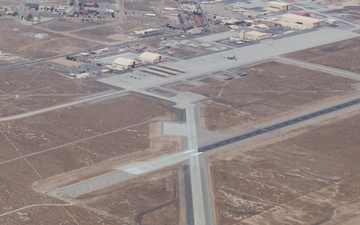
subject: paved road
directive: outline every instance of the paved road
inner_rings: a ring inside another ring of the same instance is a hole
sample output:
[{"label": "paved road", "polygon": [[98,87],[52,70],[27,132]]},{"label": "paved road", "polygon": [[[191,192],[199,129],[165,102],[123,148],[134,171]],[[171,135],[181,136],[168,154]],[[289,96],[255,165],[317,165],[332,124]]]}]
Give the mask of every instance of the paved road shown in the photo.
[{"label": "paved road", "polygon": [[147,173],[158,170],[167,166],[170,166],[184,161],[189,159],[196,150],[188,150],[183,152],[179,152],[174,154],[158,158],[151,161],[145,162],[140,162],[131,164],[121,167],[114,171],[92,178],[76,183],[70,185],[59,189],[54,192],[58,193],[62,193],[68,196],[72,197],[76,197],[120,183],[131,179],[139,175]]},{"label": "paved road", "polygon": [[339,76],[351,79],[360,80],[360,74],[353,72],[335,68],[318,64],[306,62],[289,58],[283,57],[279,57],[280,60],[286,62],[293,64],[297,66],[301,66],[306,68],[309,69],[315,70]]},{"label": "paved road", "polygon": [[53,206],[51,207],[55,206],[59,207],[72,206],[75,204],[73,203],[67,203],[63,204],[38,204],[28,205],[11,211],[1,214],[0,213],[0,217],[6,216],[10,214],[14,213],[27,209],[37,207],[46,207]]},{"label": "paved road", "polygon": [[321,110],[288,120],[272,125],[266,127],[260,128],[255,130],[238,136],[228,139],[203,147],[199,148],[199,152],[205,152],[237,142],[241,141],[257,136],[270,132],[278,130],[282,128],[286,127],[303,122],[307,120],[327,114],[346,108],[359,104],[360,104],[360,98],[355,100],[354,100],[337,105],[327,108]]},{"label": "paved road", "polygon": [[126,91],[115,91],[111,92],[105,92],[104,94],[100,93],[96,95],[90,96],[84,99],[78,100],[71,102],[66,103],[45,108],[16,115],[5,117],[0,118],[0,122],[20,119],[41,114],[52,111],[77,105],[84,103],[111,97],[122,94],[126,93]]}]

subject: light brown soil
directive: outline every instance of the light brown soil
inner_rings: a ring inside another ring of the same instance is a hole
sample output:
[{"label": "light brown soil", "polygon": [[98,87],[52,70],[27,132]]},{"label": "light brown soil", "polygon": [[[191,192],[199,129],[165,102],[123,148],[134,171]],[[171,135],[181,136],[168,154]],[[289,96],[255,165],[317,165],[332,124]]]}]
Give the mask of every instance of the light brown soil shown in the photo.
[{"label": "light brown soil", "polygon": [[346,70],[357,73],[360,73],[360,37],[351,39],[326,45],[296,52],[292,53],[286,55],[287,57],[295,59],[319,64],[336,68]]},{"label": "light brown soil", "polygon": [[67,18],[65,19],[60,20],[62,21],[57,20],[53,20],[45,23],[40,24],[39,26],[43,28],[49,29],[55,31],[69,31],[86,28],[89,28],[93,26],[104,25],[110,22],[106,21],[97,21],[81,22],[81,20],[77,19]]},{"label": "light brown soil", "polygon": [[194,87],[191,91],[212,97],[212,99],[203,101],[204,106],[202,112],[206,127],[210,130],[215,131],[230,129],[234,129],[267,119],[274,118],[281,114],[295,110],[299,107],[330,97],[348,94],[353,91],[352,85],[357,81],[335,76],[325,73],[278,62],[266,62],[249,68],[237,69],[242,72],[250,74],[246,76],[224,81],[211,77],[200,79],[208,85],[198,87]]},{"label": "light brown soil", "polygon": [[[179,183],[183,178],[181,166],[176,166],[136,178],[127,183],[117,185],[79,197],[80,204],[82,202],[90,207],[96,208],[105,212],[111,215],[115,215],[120,218],[126,218],[130,221],[130,224],[135,224],[150,225],[154,224],[173,225],[178,224],[180,219],[179,216],[180,207],[179,202],[179,194],[181,187],[179,187]],[[114,202],[114,199],[119,199],[119,201]]]},{"label": "light brown soil", "polygon": [[70,79],[66,76],[71,72],[68,68],[64,66],[52,63],[45,63],[32,66],[23,66],[23,67],[1,70],[0,95],[0,117],[4,117],[40,109],[67,102],[73,99],[86,95],[97,93],[102,91],[109,90],[109,87],[94,82],[88,79]]},{"label": "light brown soil", "polygon": [[[359,11],[360,9],[359,2],[354,1],[353,3],[354,5],[349,6],[349,2],[347,2],[348,4],[348,6],[344,6],[343,8],[333,10],[325,11],[325,13],[334,14],[341,14],[341,17],[351,21],[351,22],[360,24],[360,18]],[[336,3],[339,3],[337,0]]]},{"label": "light brown soil", "polygon": [[[60,203],[60,201],[45,196],[33,190],[42,187],[59,187],[86,179],[107,172],[120,165],[129,163],[133,160],[144,160],[173,151],[177,151],[180,147],[180,140],[176,137],[164,137],[161,132],[161,124],[155,121],[175,120],[177,116],[163,103],[155,102],[136,95],[131,95],[92,104],[85,104],[66,109],[58,110],[20,120],[1,123],[0,147],[1,151],[0,162],[0,187],[3,191],[0,197],[0,214],[28,205],[46,203]],[[95,214],[89,218],[92,218],[103,222],[93,224],[115,224],[125,219],[119,219],[117,215],[111,216],[103,212],[104,208],[93,208],[89,206],[82,205],[78,207],[43,207],[26,210],[4,217],[0,218],[0,224],[18,224],[24,219],[30,224],[57,224],[65,218],[75,218],[81,224],[90,224],[87,215],[89,211]],[[179,219],[177,215],[179,209],[177,201],[153,211],[144,214],[142,224],[151,224],[157,219],[165,224],[177,224],[171,221]],[[170,189],[170,184],[173,179],[173,172],[170,177],[158,182],[151,179],[150,186],[145,183],[149,180],[139,179],[143,184],[136,185],[126,190],[131,192],[133,187],[142,186],[139,191],[152,187],[162,193],[162,185],[169,189],[169,193],[174,194],[174,189]],[[9,162],[5,161],[27,154],[51,148],[54,150]],[[38,215],[46,212],[51,216],[58,210],[61,216],[64,209],[68,209],[68,214],[63,217],[55,215],[47,218]],[[163,203],[162,199],[168,196],[165,192],[164,196],[156,195],[151,204],[146,206],[152,207],[154,202]],[[173,170],[166,170],[168,175]],[[128,198],[140,196],[137,194]],[[155,193],[153,191],[144,193]],[[107,195],[103,195],[105,200]]]},{"label": "light brown soil", "polygon": [[[332,119],[323,125],[307,127],[296,135],[286,139],[262,146],[246,147],[244,143],[232,148],[233,150],[226,153],[222,152],[213,154],[210,159],[211,165],[211,175],[213,183],[218,224],[226,225],[245,224],[263,225],[268,224],[303,224],[345,224],[360,219],[360,195],[358,191],[360,187],[360,168],[358,164],[360,157],[359,143],[360,144],[359,128],[360,118],[358,113],[345,119],[337,120]],[[282,134],[274,135],[273,139],[280,135],[284,138]],[[257,139],[257,143],[261,143],[261,139]],[[244,152],[244,148],[250,150]]]},{"label": "light brown soil", "polygon": [[210,53],[213,52],[212,50],[203,48],[195,48],[191,46],[185,45],[179,45],[179,47],[177,48],[172,48],[170,49],[171,55],[172,55],[178,58],[185,59],[186,59]]},{"label": "light brown soil", "polygon": [[122,41],[131,40],[129,39],[123,39],[126,38],[125,36],[121,39],[116,38],[117,36],[132,32],[136,30],[145,29],[146,29],[146,26],[141,23],[142,22],[135,20],[130,21],[132,22],[121,24],[105,25],[101,27],[91,28],[72,32],[72,34],[74,34],[83,38],[84,38],[101,41],[109,41],[107,42],[116,41]]},{"label": "light brown soil", "polygon": [[[58,200],[41,194],[36,192],[32,190],[31,184],[41,178],[32,168],[25,160],[21,160],[16,162],[11,162],[7,164],[0,165],[0,200],[0,214],[11,211],[24,206],[33,204],[50,203],[64,203]],[[1,224],[7,224],[5,223],[0,223]]]},{"label": "light brown soil", "polygon": [[47,179],[41,181],[34,185],[34,188],[40,191],[51,188],[54,189],[74,183],[108,172],[121,165],[127,164],[132,161],[137,161],[144,160],[173,152],[180,149],[180,138],[165,136],[161,135],[161,124],[157,124],[143,125],[90,140],[60,148],[55,151],[46,152],[36,156],[29,157],[29,162],[33,164],[36,169],[40,171],[42,177]]},{"label": "light brown soil", "polygon": [[[97,152],[103,148],[113,145],[113,149],[108,149],[106,154],[119,154],[124,151],[128,151],[125,144],[122,148],[116,148],[121,142],[115,142],[110,137],[118,139],[118,135],[122,132],[126,132],[125,140],[129,139],[133,141],[138,137],[146,136],[147,130],[137,131],[139,125],[148,125],[151,121],[175,119],[174,114],[167,110],[167,106],[148,100],[138,96],[131,95],[94,104],[85,104],[58,110],[23,119],[7,122],[0,123],[0,131],[4,135],[3,144],[8,140],[16,144],[17,148],[24,154],[36,152],[66,144],[71,148],[73,142],[84,141],[75,144],[84,148],[83,144],[88,143],[99,144],[87,146],[96,149]],[[2,160],[11,159],[19,154],[12,149],[4,149],[1,153]],[[147,146],[144,146],[136,151],[142,151]],[[101,140],[106,141],[102,144]]]},{"label": "light brown soil", "polygon": [[13,225],[25,224],[30,225],[35,225],[44,224],[48,225],[53,224],[60,224],[83,225],[110,225],[129,224],[127,223],[120,223],[123,221],[116,218],[114,218],[100,211],[83,206],[50,206],[46,207],[44,206],[42,207],[36,207],[28,209],[25,209],[19,212],[11,214],[7,216],[0,218],[0,224]]},{"label": "light brown soil", "polygon": [[179,222],[184,220],[184,206],[179,196],[184,194],[181,185],[183,177],[181,165],[155,172],[134,179],[126,183],[113,186],[91,194],[84,196],[76,201],[77,206],[58,207],[60,206],[42,207],[34,208],[16,213],[0,218],[0,223],[10,225],[24,223],[31,225],[46,224],[60,224],[66,221],[70,224],[76,224],[93,225],[97,224],[110,225],[114,224],[135,225],[151,225],[155,224],[162,225],[173,225],[184,224]]},{"label": "light brown soil", "polygon": [[96,44],[84,41],[79,39],[68,37],[58,34],[46,32],[50,37],[49,39],[39,39],[28,37],[23,34],[28,33],[44,33],[44,31],[35,28],[30,26],[25,26],[14,20],[8,19],[1,19],[0,22],[2,25],[2,29],[0,39],[0,48],[3,52],[7,53],[27,59],[34,60],[60,55],[69,54],[96,47],[98,45]]}]

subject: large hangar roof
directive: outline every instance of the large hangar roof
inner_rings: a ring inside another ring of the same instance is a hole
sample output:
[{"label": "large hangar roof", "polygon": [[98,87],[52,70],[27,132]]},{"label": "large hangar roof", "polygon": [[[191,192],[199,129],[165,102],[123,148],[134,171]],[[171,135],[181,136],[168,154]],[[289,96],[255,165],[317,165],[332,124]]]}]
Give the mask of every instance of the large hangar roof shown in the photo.
[{"label": "large hangar roof", "polygon": [[313,23],[311,24],[320,23],[324,21],[325,20],[303,16],[292,14],[286,14],[281,16],[281,20],[285,20],[288,21],[290,20],[296,22]]},{"label": "large hangar roof", "polygon": [[269,5],[284,6],[288,6],[293,5],[291,3],[281,2],[273,1],[268,2]]},{"label": "large hangar roof", "polygon": [[128,66],[133,64],[134,62],[134,60],[122,57],[118,57],[120,58],[116,58],[113,62],[113,64],[119,65],[122,66]]},{"label": "large hangar roof", "polygon": [[161,55],[156,53],[149,52],[145,52],[141,54],[138,59],[141,61],[147,62],[151,62],[158,61],[161,57],[166,58]]}]

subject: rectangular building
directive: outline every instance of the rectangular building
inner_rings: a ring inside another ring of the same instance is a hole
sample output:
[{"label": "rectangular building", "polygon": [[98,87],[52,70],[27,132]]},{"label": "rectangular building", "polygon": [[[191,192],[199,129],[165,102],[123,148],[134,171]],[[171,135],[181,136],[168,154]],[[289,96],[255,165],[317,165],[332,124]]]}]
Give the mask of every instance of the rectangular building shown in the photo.
[{"label": "rectangular building", "polygon": [[286,14],[281,16],[281,21],[289,23],[303,25],[311,28],[315,28],[320,27],[324,25],[325,21],[321,19],[314,18],[302,16],[297,15],[293,14]]},{"label": "rectangular building", "polygon": [[292,8],[292,4],[291,3],[279,2],[275,1],[271,1],[267,3],[267,7],[266,8],[270,10],[279,11],[286,11],[291,9]]}]

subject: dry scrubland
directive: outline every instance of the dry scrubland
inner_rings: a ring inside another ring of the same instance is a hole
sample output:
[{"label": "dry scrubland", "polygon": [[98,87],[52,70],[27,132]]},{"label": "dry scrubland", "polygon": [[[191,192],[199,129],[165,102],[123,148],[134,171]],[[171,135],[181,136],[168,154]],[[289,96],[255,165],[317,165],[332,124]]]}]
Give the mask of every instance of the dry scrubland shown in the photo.
[{"label": "dry scrubland", "polygon": [[[58,206],[42,207],[27,209],[21,211],[5,217],[0,217],[0,224],[13,225],[23,223],[31,225],[46,224],[59,224],[64,223],[73,224],[96,225],[100,224],[107,225],[117,224],[130,225],[151,225],[155,224],[164,225],[176,225],[184,219],[183,209],[179,209],[184,206],[179,195],[183,195],[182,191],[179,187],[182,181],[182,166],[175,166],[166,170],[154,172],[146,176],[136,178],[124,184],[115,185],[105,189],[84,196],[76,200],[77,206],[68,206],[62,207]],[[46,200],[39,195],[37,198],[43,198],[42,201]]]},{"label": "dry scrubland", "polygon": [[127,38],[125,34],[132,32],[136,30],[146,29],[146,25],[145,27],[141,22],[136,20],[132,20],[123,24],[116,23],[106,24],[102,26],[99,26],[95,28],[84,29],[77,31],[73,31],[72,34],[74,34],[80,37],[99,41],[110,41],[108,42],[117,41],[122,41],[131,40]]},{"label": "dry scrubland", "polygon": [[23,25],[16,21],[12,19],[0,19],[1,29],[2,29],[0,39],[0,48],[3,52],[8,53],[21,57],[25,59],[34,60],[60,55],[68,54],[96,47],[96,44],[84,41],[79,39],[63,36],[63,35],[46,32],[51,37],[48,39],[38,39],[31,37],[25,36],[25,33],[44,33],[44,31],[35,28],[30,26]]},{"label": "dry scrubland", "polygon": [[[345,6],[341,9],[330,10],[325,12],[325,13],[334,14],[341,14],[343,18],[344,18],[354,23],[356,23],[360,24],[360,20],[359,9],[360,11],[359,1],[355,0],[353,1],[353,5],[349,6],[350,5]],[[339,3],[338,1],[335,2]],[[350,2],[348,1],[347,1],[348,3]]]},{"label": "dry scrubland", "polygon": [[325,73],[291,65],[272,61],[253,66],[236,70],[250,74],[244,77],[234,76],[234,79],[226,80],[219,80],[212,77],[207,77],[200,80],[206,84],[196,87],[185,83],[169,86],[176,90],[191,91],[213,97],[209,100],[202,101],[204,105],[202,113],[204,121],[207,128],[214,131],[219,130],[233,129],[269,118],[275,118],[282,113],[296,110],[297,107],[315,102],[326,98],[348,94],[353,90],[352,85],[357,82],[350,79],[339,77]]},{"label": "dry scrubland", "polygon": [[[0,165],[2,185],[0,208],[0,214],[27,205],[55,201],[32,190],[32,184],[39,181],[53,185],[71,183],[109,171],[114,167],[122,163],[128,163],[132,160],[139,159],[145,160],[149,157],[153,157],[180,149],[179,139],[175,137],[164,137],[161,132],[161,125],[155,121],[162,120],[176,120],[176,112],[169,111],[169,106],[163,102],[156,102],[137,95],[129,95],[124,97],[91,104],[85,104],[46,113],[24,119],[0,123],[0,148],[2,149],[0,157]],[[41,209],[30,209],[30,213],[35,213],[45,212]],[[17,158],[31,153],[41,153],[23,158]],[[14,217],[5,217],[6,220]]]},{"label": "dry scrubland", "polygon": [[286,55],[287,57],[295,59],[319,64],[336,68],[350,71],[356,73],[360,73],[360,37],[356,38],[317,47],[313,48],[292,53]]},{"label": "dry scrubland", "polygon": [[81,20],[79,19],[65,18],[67,19],[58,20],[54,20],[38,25],[39,26],[43,28],[48,29],[55,31],[62,32],[71,31],[81,29],[89,28],[94,26],[98,26],[105,25],[109,23],[109,21],[100,21],[102,20],[97,21],[81,22]]},{"label": "dry scrubland", "polygon": [[0,96],[0,117],[4,117],[18,114],[40,109],[67,102],[78,97],[91,94],[97,93],[102,91],[109,90],[109,87],[99,84],[87,79],[70,79],[66,76],[71,72],[67,67],[51,63],[45,64],[38,64],[34,66],[26,66],[10,69],[1,70]]},{"label": "dry scrubland", "polygon": [[[120,156],[136,152],[140,152],[150,147],[149,133],[149,129],[153,129],[155,134],[150,137],[155,137],[156,129],[159,137],[161,132],[155,124],[156,121],[163,120],[176,120],[175,116],[172,112],[168,111],[167,106],[143,98],[138,96],[131,95],[120,98],[106,101],[95,104],[84,104],[50,112],[18,120],[0,123],[1,140],[1,144],[8,147],[3,148],[0,156],[1,160],[9,160],[20,156],[19,152],[24,155],[49,149],[56,148],[51,151],[37,155],[28,159],[35,162],[33,167],[39,167],[44,174],[52,175],[53,168],[61,169],[54,174],[64,172],[107,159],[111,157]],[[157,143],[166,146],[173,144],[171,141]],[[156,151],[173,150],[160,148]],[[16,149],[8,145],[9,143],[13,143]],[[50,166],[48,169],[42,171],[43,167]]]},{"label": "dry scrubland", "polygon": [[333,225],[344,224],[348,225],[360,223],[360,169],[359,165],[360,155],[360,125],[360,117],[358,113],[346,119],[337,120],[331,119],[319,126],[314,125],[308,129],[304,128],[297,131],[286,133],[292,137],[284,140],[276,141],[278,134],[268,138],[271,144],[262,144],[257,139],[255,144],[244,144],[232,147],[226,153],[214,154],[210,159],[211,176],[212,178],[218,224],[225,225],[261,225],[270,224],[285,225],[289,224],[296,225],[306,225],[320,224]]},{"label": "dry scrubland", "polygon": [[[141,177],[135,179],[126,184],[121,184],[99,191],[82,196],[78,200],[86,204],[91,207],[102,209],[111,215],[115,215],[120,218],[128,218],[129,224],[151,225],[156,224],[171,225],[175,225],[179,224],[180,217],[185,216],[180,214],[180,204],[184,199],[179,200],[179,195],[183,195],[181,185],[183,177],[182,167],[180,166],[169,168]],[[114,202],[114,199],[119,199],[119,201]]]}]

